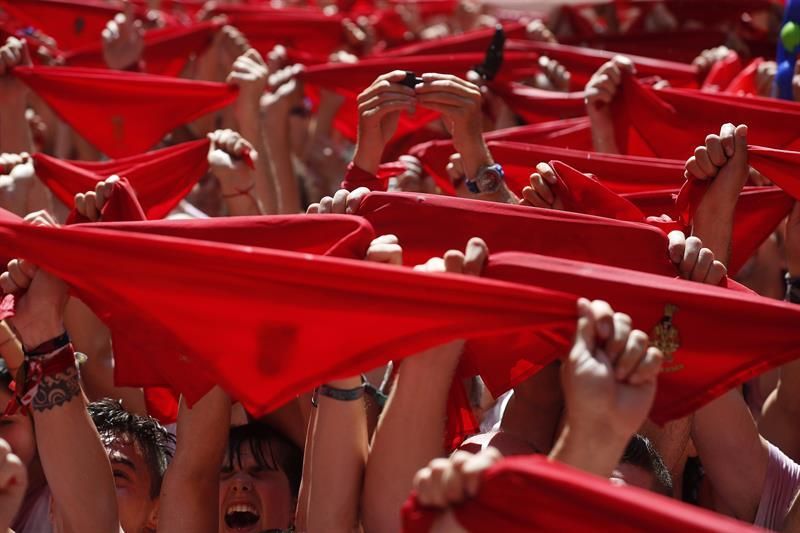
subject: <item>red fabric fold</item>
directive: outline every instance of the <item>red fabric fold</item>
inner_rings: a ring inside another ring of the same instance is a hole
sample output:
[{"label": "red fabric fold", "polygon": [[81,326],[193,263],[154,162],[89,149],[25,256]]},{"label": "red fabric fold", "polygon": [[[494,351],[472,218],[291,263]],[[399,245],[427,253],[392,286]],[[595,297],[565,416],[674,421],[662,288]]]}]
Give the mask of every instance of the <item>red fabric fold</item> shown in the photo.
[{"label": "red fabric fold", "polygon": [[[491,42],[495,32],[494,26],[472,30],[458,35],[451,35],[446,37],[417,42],[387,50],[377,54],[377,57],[410,56],[434,54],[450,54],[472,52],[485,52]],[[517,22],[502,24],[507,39],[518,38],[524,38],[527,25]]]},{"label": "red fabric fold", "polygon": [[725,90],[742,70],[743,66],[738,54],[734,51],[730,51],[726,57],[719,61],[713,64],[702,84],[702,90],[710,92],[719,92]]},{"label": "red fabric fold", "polygon": [[749,125],[748,141],[752,144],[785,149],[800,147],[800,131],[795,126],[800,120],[800,104],[767,99],[739,97],[723,93],[705,94],[700,92],[671,89],[655,90],[640,83],[627,75],[623,82],[621,94],[616,97],[612,105],[615,116],[615,132],[620,151],[632,155],[653,156],[684,160],[693,154],[695,148],[704,141],[707,134],[719,132],[720,126],[727,122]]},{"label": "red fabric fold", "polygon": [[[559,120],[494,131],[484,134],[484,138],[487,142],[498,141],[505,141],[546,145],[551,146],[564,146],[582,150],[591,150],[591,127],[587,117]],[[456,151],[451,140],[439,140],[422,143],[410,148],[408,153],[420,159],[426,172],[433,177],[440,189],[447,194],[455,194],[454,189],[446,171],[449,156]]]},{"label": "red fabric fold", "polygon": [[[800,200],[800,182],[797,178],[797,169],[800,164],[800,152],[796,152],[756,146],[748,146],[748,163],[760,172],[789,195],[796,200]],[[695,179],[691,179],[686,181],[679,194],[676,203],[677,213],[685,224],[690,224],[708,186],[708,182]],[[748,130],[748,140],[751,135]]]},{"label": "red fabric fold", "polygon": [[543,145],[504,141],[490,141],[488,145],[495,161],[503,166],[507,182],[512,191],[519,195],[524,187],[529,185],[529,177],[534,171],[537,163],[554,159],[567,164],[582,172],[596,175],[602,184],[617,194],[624,194],[656,190],[680,188],[684,181],[684,161],[600,153],[581,150],[574,150]]},{"label": "red fabric fold", "polygon": [[75,194],[93,190],[97,183],[114,174],[127,178],[137,195],[148,219],[164,218],[174,208],[208,170],[207,155],[209,143],[206,138],[122,159],[100,162],[65,161],[40,153],[34,155],[37,175],[66,206],[72,206]]},{"label": "red fabric fold", "polygon": [[[760,530],[748,524],[632,486],[615,486],[605,480],[540,456],[521,456],[505,458],[484,473],[477,496],[452,509],[458,523],[467,531],[502,531],[506,533],[527,533],[531,531],[579,531],[587,529],[587,525],[598,531],[671,533],[675,531],[748,533]],[[402,509],[404,533],[428,533],[439,511],[421,506],[413,493]]]},{"label": "red fabric fold", "polygon": [[[567,325],[575,321],[575,298],[569,295],[460,276],[433,276],[387,266],[271,250],[86,227],[47,228],[30,226],[2,217],[0,227],[2,252],[28,258],[71,284],[82,299],[113,329],[118,383],[156,386],[141,376],[125,375],[123,368],[132,361],[142,360],[142,367],[194,401],[214,382],[218,383],[253,414],[262,415],[323,381],[356,373],[452,339]],[[272,217],[275,230],[295,219],[304,224],[329,223],[331,216]],[[362,333],[352,338],[340,332],[357,322]],[[230,317],[234,311],[236,319],[220,321],[219,315]]]},{"label": "red fabric fold", "polygon": [[503,99],[510,109],[529,123],[535,123],[559,119],[581,117],[586,115],[584,100],[586,95],[582,92],[564,93],[539,89],[516,83],[502,84],[496,83],[491,85],[491,90]]},{"label": "red fabric fold", "polygon": [[79,1],[57,0],[0,0],[0,6],[17,20],[27,25],[36,27],[57,41],[59,49],[68,50],[100,42],[102,31],[109,20],[122,10],[122,5],[113,5],[100,0],[83,0]]},{"label": "red fabric fold", "polygon": [[[597,69],[616,55],[615,53],[593,48],[541,42],[512,40],[508,44],[508,49],[521,51],[534,52],[559,61],[571,74],[570,86],[582,89]],[[636,66],[637,76],[644,77],[657,76],[669,81],[672,87],[685,87],[694,88],[698,87],[699,73],[694,65],[632,54],[628,56]]]},{"label": "red fabric fold", "polygon": [[63,119],[92,144],[110,157],[118,157],[140,153],[151,148],[174,128],[227,105],[236,98],[237,88],[225,84],[195,81],[152,75],[96,69],[53,67],[16,67],[13,73],[30,87]]},{"label": "red fabric fold", "polygon": [[[146,220],[145,214],[137,199],[135,192],[127,179],[123,178],[113,184],[111,191],[111,195],[101,210],[100,214],[103,221],[139,221]],[[66,225],[91,222],[88,218],[80,214],[73,208],[66,221]]]},{"label": "red fabric fold", "polygon": [[251,45],[264,56],[276,45],[280,44],[290,49],[320,55],[327,56],[345,44],[342,15],[325,15],[321,11],[309,10],[274,10],[272,11],[246,12],[231,14],[230,23],[242,32],[247,38]]},{"label": "red fabric fold", "polygon": [[[142,57],[144,61],[144,68],[146,73],[165,76],[178,76],[182,71],[191,55],[201,53],[211,44],[214,35],[221,25],[217,22],[209,21],[182,27],[168,27],[147,31],[144,35],[144,48]],[[101,42],[90,46],[70,51],[64,54],[64,58],[67,65],[73,67],[106,68]]]},{"label": "red fabric fold", "polygon": [[[727,284],[739,290],[733,290],[677,279],[670,280],[653,274],[532,254],[509,252],[491,256],[485,275],[493,279],[569,291],[591,299],[607,300],[615,310],[629,314],[636,327],[650,333],[655,344],[660,343],[656,327],[667,319],[678,335],[670,340],[663,369],[659,376],[657,394],[650,418],[659,424],[687,415],[725,392],[751,378],[800,356],[800,332],[790,333],[800,316],[800,307],[758,296],[729,280]],[[557,354],[546,357],[547,350],[543,347],[527,357],[534,364],[548,364]],[[500,360],[515,351],[510,349],[497,355],[492,364],[502,368],[513,362]],[[754,329],[764,334],[753,336]],[[668,306],[674,306],[670,314]]]},{"label": "red fabric fold", "polygon": [[725,92],[738,95],[757,95],[756,79],[756,75],[758,68],[763,62],[764,58],[755,58],[748,66],[741,70],[737,76],[733,78],[728,86],[725,90]]}]

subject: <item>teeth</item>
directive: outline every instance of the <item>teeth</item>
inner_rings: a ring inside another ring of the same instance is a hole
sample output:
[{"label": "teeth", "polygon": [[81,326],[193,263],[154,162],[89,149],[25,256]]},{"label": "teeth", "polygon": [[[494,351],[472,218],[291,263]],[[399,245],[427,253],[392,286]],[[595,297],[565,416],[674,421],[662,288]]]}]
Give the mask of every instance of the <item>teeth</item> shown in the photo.
[{"label": "teeth", "polygon": [[235,504],[228,507],[226,514],[227,515],[238,512],[243,513],[245,512],[257,515],[257,511],[254,506],[247,504]]}]

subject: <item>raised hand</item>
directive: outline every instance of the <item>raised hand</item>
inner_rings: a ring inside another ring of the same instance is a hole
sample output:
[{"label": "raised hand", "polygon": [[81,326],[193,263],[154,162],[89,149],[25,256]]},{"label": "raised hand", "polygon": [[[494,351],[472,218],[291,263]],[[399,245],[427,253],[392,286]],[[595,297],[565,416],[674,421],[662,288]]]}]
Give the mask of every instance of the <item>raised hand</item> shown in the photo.
[{"label": "raised hand", "polygon": [[396,176],[390,177],[388,183],[388,191],[394,191],[435,193],[437,188],[431,177],[425,174],[420,161],[416,157],[409,155],[403,155],[398,158],[406,169]]},{"label": "raised hand", "polygon": [[103,48],[103,58],[109,69],[124,70],[137,65],[141,58],[144,47],[144,30],[141,21],[135,19],[134,6],[129,2],[125,2],[125,13],[119,13],[107,23],[101,33]]},{"label": "raised hand", "polygon": [[526,36],[528,40],[556,44],[558,42],[555,36],[552,32],[539,18],[527,24],[526,30]]},{"label": "raised hand", "polygon": [[268,79],[268,72],[266,64],[258,52],[254,49],[250,48],[243,54],[236,58],[225,81],[240,88],[235,107],[238,115],[243,114],[251,114],[259,109],[260,99],[267,85]]},{"label": "raised hand", "polygon": [[10,70],[16,66],[28,66],[32,65],[31,58],[27,43],[24,39],[21,40],[14,37],[8,37],[5,43],[0,49],[0,104],[4,105],[17,104],[24,101],[28,92],[27,86],[15,77],[10,75]]},{"label": "raised hand", "polygon": [[417,100],[421,106],[441,112],[446,126],[452,137],[454,145],[464,158],[468,158],[467,152],[475,148],[482,149],[482,115],[481,104],[482,98],[480,88],[475,84],[452,75],[431,73],[422,74],[423,83],[415,87]]},{"label": "raised hand", "polygon": [[726,58],[731,51],[727,46],[720,46],[704,50],[693,60],[692,65],[695,66],[702,77],[706,76],[714,64]]},{"label": "raised hand", "polygon": [[747,145],[747,125],[735,126],[729,122],[721,126],[720,135],[711,134],[707,136],[704,145],[696,147],[694,155],[687,160],[685,167],[685,179],[695,178],[712,182],[704,198],[703,203],[708,202],[718,209],[723,209],[727,212],[732,212],[742,188],[750,175],[750,168],[748,164]]},{"label": "raised hand", "polygon": [[696,236],[686,238],[683,232],[677,230],[669,233],[668,237],[669,241],[668,250],[671,261],[677,265],[681,276],[686,279],[712,285],[719,285],[727,274],[727,267],[720,261],[715,259],[713,251],[708,248],[703,247],[702,241]]},{"label": "raised hand", "polygon": [[467,499],[476,496],[478,492],[483,472],[502,459],[502,455],[496,448],[488,447],[475,454],[460,450],[455,452],[450,458],[438,458],[433,460],[425,467],[419,470],[413,479],[413,484],[418,500],[423,506],[445,508],[462,503]]},{"label": "raised hand", "polygon": [[433,257],[423,264],[415,266],[414,270],[433,273],[454,273],[477,276],[482,274],[489,252],[486,244],[481,238],[473,237],[468,242],[464,252],[457,250],[448,250],[443,257]]},{"label": "raised hand", "polygon": [[564,66],[556,60],[545,56],[540,56],[538,62],[542,74],[536,78],[536,86],[541,89],[565,92],[569,90],[569,84],[571,76]]},{"label": "raised hand", "polygon": [[536,173],[531,174],[530,179],[530,186],[526,186],[521,193],[523,197],[520,201],[520,204],[535,207],[563,210],[564,208],[563,201],[553,193],[552,188],[557,182],[557,178],[554,171],[549,164],[543,162],[536,165]]},{"label": "raised hand", "polygon": [[325,196],[317,203],[310,204],[307,209],[307,214],[356,214],[363,199],[370,191],[367,187],[359,187],[352,191],[344,189],[340,189],[332,196]]},{"label": "raised hand", "polygon": [[415,90],[400,83],[406,78],[406,72],[397,70],[380,76],[366,89],[357,98],[359,118],[358,129],[358,139],[353,161],[359,168],[373,174],[377,171],[385,146],[394,134],[397,128],[401,112],[415,113],[416,107]]},{"label": "raised hand", "polygon": [[101,212],[112,193],[114,184],[120,180],[119,176],[113,175],[107,179],[98,183],[94,191],[90,191],[76,194],[74,200],[75,208],[79,214],[93,222],[101,220]]},{"label": "raised hand", "polygon": [[[15,316],[7,320],[16,330],[26,350],[32,349],[49,340],[59,336],[64,332],[63,315],[68,296],[67,287],[64,282],[28,261],[14,258],[7,264],[7,271],[0,275],[0,286],[5,294],[23,293],[16,306]],[[53,227],[57,224],[47,212],[41,211],[25,216],[25,222],[32,225]]]},{"label": "raised hand", "polygon": [[609,61],[603,64],[592,76],[585,87],[586,97],[587,112],[595,112],[610,104],[614,98],[622,81],[623,73],[627,72],[634,73],[635,69],[633,64],[630,59],[624,56],[618,55]]},{"label": "raised hand", "polygon": [[395,265],[402,265],[402,255],[403,251],[396,236],[391,234],[386,234],[378,237],[371,242],[365,257],[366,261]]},{"label": "raised hand", "polygon": [[571,431],[584,435],[608,435],[624,445],[646,419],[655,396],[657,378],[663,359],[661,351],[654,347],[648,347],[649,341],[647,334],[632,328],[630,316],[620,313],[615,313],[609,304],[600,300],[590,301],[581,297],[578,302],[579,320],[574,344],[562,367],[562,382],[567,410],[567,420]]},{"label": "raised hand", "polygon": [[210,143],[208,155],[208,160],[210,169],[220,182],[222,195],[227,196],[236,195],[253,188],[255,179],[253,173],[252,163],[258,159],[258,154],[251,144],[238,133],[229,129],[212,131],[208,136]]}]

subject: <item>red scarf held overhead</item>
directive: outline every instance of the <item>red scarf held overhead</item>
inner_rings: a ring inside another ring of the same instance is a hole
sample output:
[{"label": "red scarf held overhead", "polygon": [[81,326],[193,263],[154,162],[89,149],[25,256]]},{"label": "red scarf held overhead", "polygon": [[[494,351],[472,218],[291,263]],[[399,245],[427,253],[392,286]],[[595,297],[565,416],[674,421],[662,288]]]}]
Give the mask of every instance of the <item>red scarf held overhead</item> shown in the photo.
[{"label": "red scarf held overhead", "polygon": [[672,277],[678,272],[667,257],[667,239],[663,232],[647,224],[621,221],[577,213],[435,195],[400,193],[371,193],[364,198],[357,212],[371,224],[377,235],[392,234],[397,236],[403,249],[405,265],[418,265],[435,256],[442,256],[448,249],[462,249],[469,239],[476,236],[483,238],[492,253],[510,251],[524,251],[639,270]]},{"label": "red scarf held overhead", "polygon": [[219,83],[193,81],[161,76],[96,69],[53,67],[16,67],[12,72],[30,87],[66,122],[98,149],[110,157],[119,157],[136,154],[149,150],[173,129],[229,104],[236,98],[237,91],[235,87]]},{"label": "red scarf held overhead", "polygon": [[[492,279],[569,291],[587,298],[607,300],[616,311],[630,315],[635,326],[650,334],[651,341],[665,352],[665,363],[659,378],[657,394],[650,418],[659,424],[688,415],[725,392],[768,370],[800,357],[800,334],[787,334],[800,319],[800,307],[762,297],[729,280],[726,284],[735,290],[612,267],[532,254],[509,252],[492,256],[485,274]],[[529,362],[533,371],[565,354],[571,337],[567,336],[560,347],[548,350],[544,339],[535,351],[529,343],[508,344],[508,350],[496,352],[491,369],[508,367],[520,369],[519,356]],[[497,380],[483,368],[478,369],[493,393],[501,392],[490,387]],[[512,346],[524,346],[528,351],[515,351]],[[510,388],[520,381],[518,377],[507,384]]]},{"label": "red scarf held overhead", "polygon": [[[582,90],[593,74],[605,63],[609,61],[617,54],[600,49],[566,45],[567,44],[512,40],[508,44],[508,50],[534,52],[556,60],[564,66],[571,74],[570,84],[573,89]],[[636,66],[637,76],[642,77],[658,77],[669,81],[672,87],[694,88],[698,87],[699,75],[697,68],[689,64],[644,56],[628,55]]]},{"label": "red scarf held overhead", "polygon": [[[182,71],[191,55],[201,53],[211,44],[214,34],[222,25],[213,21],[207,21],[183,27],[168,27],[146,31],[144,35],[144,48],[142,57],[144,61],[144,69],[146,73],[165,76],[178,76]],[[63,56],[67,65],[73,67],[106,68],[106,64],[103,56],[102,44],[98,43],[68,52]]]},{"label": "red scarf held overhead", "polygon": [[754,59],[748,66],[741,70],[737,76],[733,79],[725,90],[725,92],[730,94],[747,96],[752,95],[757,95],[758,91],[756,84],[756,74],[759,66],[763,63],[764,59],[759,57]]},{"label": "red scarf held overhead", "polygon": [[209,140],[203,139],[122,159],[100,162],[64,161],[37,152],[34,157],[37,175],[65,205],[72,206],[75,195],[95,189],[96,184],[114,174],[127,178],[136,193],[148,219],[164,218],[187,194],[208,169],[207,156]]},{"label": "red scarf held overhead", "polygon": [[[606,480],[540,456],[506,457],[483,474],[477,495],[452,509],[457,522],[467,531],[502,531],[506,533],[527,533],[531,531],[582,531],[591,523],[591,528],[598,531],[670,533],[676,531],[743,533],[761,531],[751,525],[632,486],[616,486]],[[402,509],[404,533],[428,533],[440,512],[436,510],[422,507],[413,493]]]},{"label": "red scarf held overhead", "polygon": [[[748,146],[748,163],[796,200],[800,200],[800,181],[797,177],[797,169],[800,164],[800,152],[796,152],[755,146]],[[691,223],[696,210],[701,202],[710,183],[709,181],[693,179],[686,181],[679,194],[676,203],[677,213],[686,224]]]},{"label": "red scarf held overhead", "polygon": [[[428,275],[394,267],[289,252],[84,227],[48,228],[25,225],[7,216],[0,221],[0,246],[5,253],[27,258],[68,282],[78,294],[112,329],[118,361],[116,380],[119,384],[153,385],[140,376],[125,375],[124,368],[136,360],[152,375],[168,376],[172,387],[194,402],[213,383],[218,383],[258,417],[323,382],[362,371],[453,339],[567,325],[575,322],[575,298],[564,294],[461,276]],[[329,216],[269,217],[285,224],[292,218],[325,224]],[[341,336],[353,324],[359,324],[359,335]]]},{"label": "red scarf held overhead", "polygon": [[534,88],[518,83],[511,83],[505,84],[495,83],[490,86],[492,91],[503,100],[510,109],[529,123],[535,123],[568,118],[582,117],[586,115],[584,100],[585,96],[584,92],[576,92],[564,93]]},{"label": "red scarf held overhead", "polygon": [[[666,214],[673,220],[677,219],[675,201],[678,190],[651,192],[651,196],[658,195],[662,196],[661,206],[666,208],[659,212],[652,210],[648,213],[641,210],[631,198],[618,195],[606,187],[602,178],[598,181],[559,161],[549,161],[558,179],[553,189],[554,194],[561,199],[566,210],[635,222],[648,222],[666,233],[673,230],[687,231],[680,223],[663,220],[659,217]],[[734,218],[731,259],[727,265],[731,273],[736,273],[789,213],[793,205],[793,199],[781,191],[772,189],[750,192],[737,203]]]},{"label": "red scarf held overhead", "polygon": [[[142,221],[147,219],[141,206],[131,185],[127,179],[121,178],[112,186],[111,195],[102,208],[100,213],[101,220],[110,221]],[[73,207],[66,221],[66,225],[92,222]]]},{"label": "red scarf held overhead", "polygon": [[[493,131],[484,134],[484,138],[487,142],[500,141],[505,141],[553,146],[568,146],[583,150],[591,150],[591,127],[587,116],[573,119],[558,120]],[[420,159],[426,172],[432,177],[443,192],[450,195],[455,194],[455,190],[447,173],[446,168],[450,155],[456,152],[451,140],[439,140],[422,143],[411,148],[408,153]]]},{"label": "red scarf held overhead", "polygon": [[[56,40],[59,49],[67,51],[100,42],[102,31],[110,20],[124,8],[121,3],[116,5],[98,0],[69,1],[65,0],[0,0],[0,6],[15,19],[23,24],[35,27]],[[137,7],[137,13],[142,14],[141,10]]]},{"label": "red scarf held overhead", "polygon": [[[451,35],[441,38],[417,42],[403,46],[392,48],[375,55],[379,57],[414,56],[437,54],[450,54],[472,52],[485,52],[490,44],[495,33],[494,27],[476,29],[457,35]],[[516,38],[524,38],[526,30],[525,24],[516,22],[502,24],[507,39]]]},{"label": "red scarf held overhead", "polygon": [[694,153],[694,149],[703,143],[707,134],[718,133],[723,123],[747,124],[749,128],[748,140],[751,144],[786,149],[800,148],[800,132],[796,126],[800,119],[800,104],[757,98],[747,98],[724,94],[707,95],[699,92],[671,89],[655,90],[640,83],[629,76],[625,76],[620,93],[611,105],[615,115],[615,133],[619,149],[626,154],[685,160]]},{"label": "red scarf held overhead", "polygon": [[714,63],[710,69],[703,83],[701,90],[709,92],[719,92],[726,91],[732,82],[740,73],[743,67],[742,63],[738,55],[735,51],[730,51],[725,58]]},{"label": "red scarf held overhead", "polygon": [[341,15],[325,15],[319,11],[303,10],[294,10],[286,12],[282,10],[237,13],[230,16],[230,23],[242,32],[247,38],[252,47],[265,56],[275,45],[280,44],[290,49],[322,56],[328,56],[343,46],[345,41]]}]

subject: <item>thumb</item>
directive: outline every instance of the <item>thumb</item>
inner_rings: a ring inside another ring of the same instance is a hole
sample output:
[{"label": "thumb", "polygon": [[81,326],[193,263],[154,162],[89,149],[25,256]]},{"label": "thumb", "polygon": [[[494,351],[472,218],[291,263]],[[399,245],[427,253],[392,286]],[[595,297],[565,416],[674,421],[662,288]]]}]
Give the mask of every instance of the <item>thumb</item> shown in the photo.
[{"label": "thumb", "polygon": [[595,348],[595,326],[593,316],[591,312],[589,299],[579,298],[577,303],[578,313],[578,321],[575,339],[571,354],[579,354],[585,351],[593,352]]},{"label": "thumb", "polygon": [[734,153],[732,160],[742,163],[746,163],[748,157],[747,150],[748,144],[747,139],[748,127],[742,124],[736,127],[734,133]]}]

